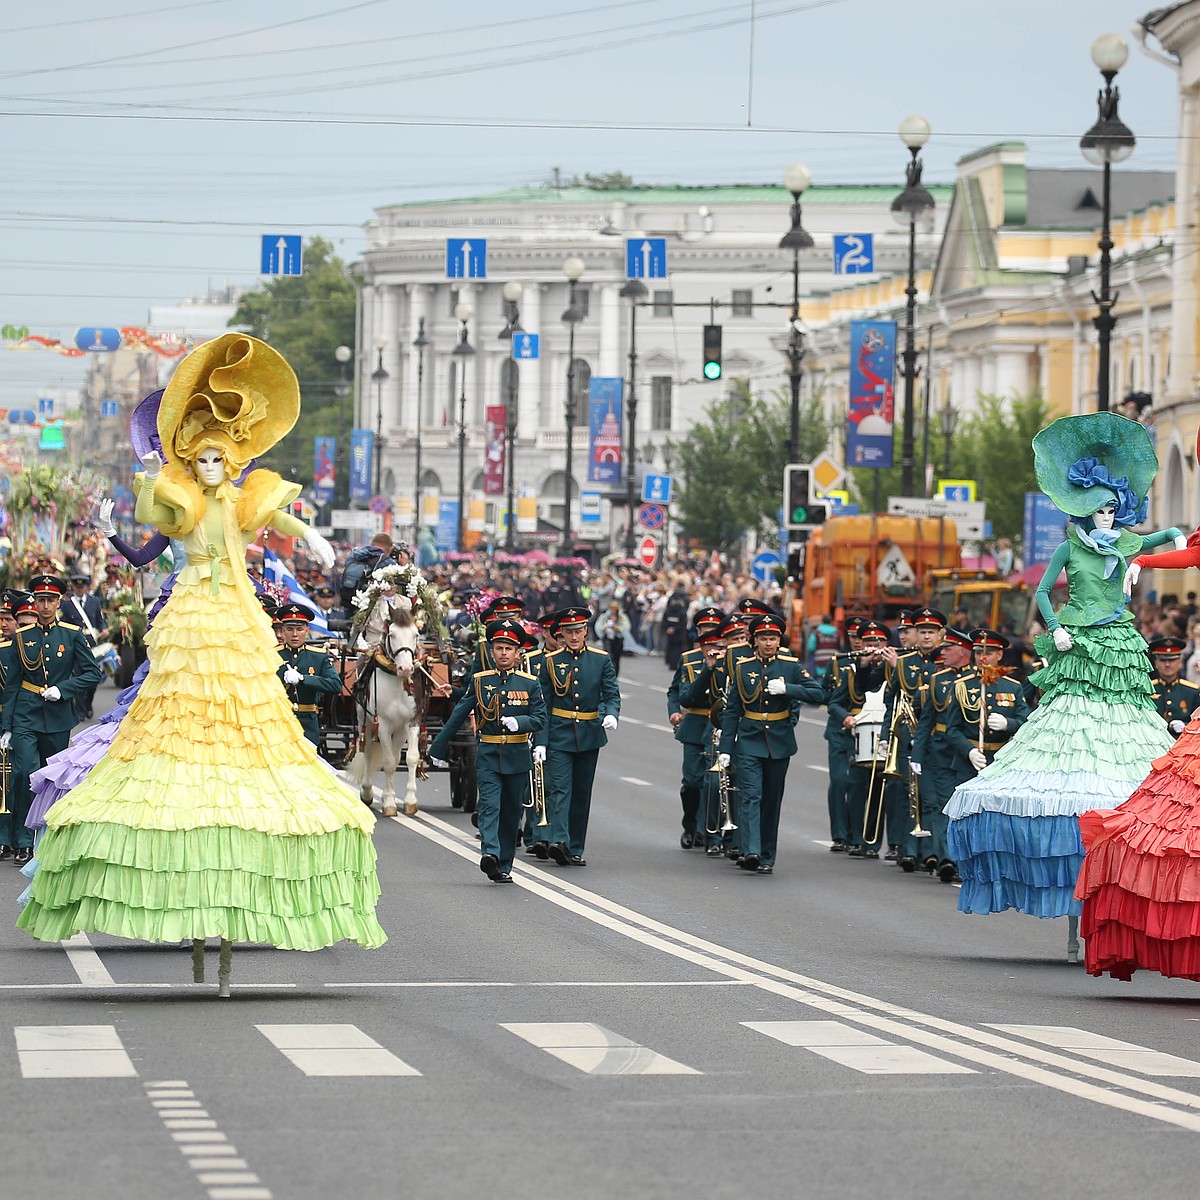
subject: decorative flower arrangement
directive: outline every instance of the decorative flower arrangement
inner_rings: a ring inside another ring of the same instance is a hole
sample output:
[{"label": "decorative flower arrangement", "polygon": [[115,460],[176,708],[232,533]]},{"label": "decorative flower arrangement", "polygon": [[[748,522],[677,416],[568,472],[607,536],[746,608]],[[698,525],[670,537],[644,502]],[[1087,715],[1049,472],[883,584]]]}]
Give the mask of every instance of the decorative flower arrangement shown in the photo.
[{"label": "decorative flower arrangement", "polygon": [[445,552],[440,556],[443,561],[451,563],[463,563],[473,561],[474,556],[472,554],[460,552]]},{"label": "decorative flower arrangement", "polygon": [[264,593],[279,606],[290,602],[291,596],[289,588],[285,585],[272,580],[259,580]]},{"label": "decorative flower arrangement", "polygon": [[6,506],[10,520],[10,535],[15,553],[27,552],[32,541],[56,547],[63,545],[67,527],[84,519],[103,496],[101,482],[47,465],[33,465],[12,476],[11,488]]},{"label": "decorative flower arrangement", "polygon": [[466,601],[465,610],[477,625],[481,622],[483,611],[501,594],[497,591],[484,589]]},{"label": "decorative flower arrangement", "polygon": [[552,566],[562,568],[587,569],[589,565],[588,561],[580,557],[557,557],[552,560]]},{"label": "decorative flower arrangement", "polygon": [[145,607],[132,589],[123,589],[116,592],[112,598],[108,616],[108,626],[110,634],[114,639],[126,645],[138,645],[143,641],[147,626],[147,615]]},{"label": "decorative flower arrangement", "polygon": [[381,596],[391,588],[411,602],[418,626],[441,644],[447,636],[444,606],[434,589],[416,566],[390,564],[371,573],[369,585],[355,595],[353,605],[356,611],[353,619],[351,641],[366,624]]}]

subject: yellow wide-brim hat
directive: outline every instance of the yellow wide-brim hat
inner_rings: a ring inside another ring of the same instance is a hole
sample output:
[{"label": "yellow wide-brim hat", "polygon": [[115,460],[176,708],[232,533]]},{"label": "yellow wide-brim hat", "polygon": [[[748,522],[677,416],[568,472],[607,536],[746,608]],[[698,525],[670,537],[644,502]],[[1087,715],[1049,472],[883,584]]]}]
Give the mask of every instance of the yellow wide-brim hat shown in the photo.
[{"label": "yellow wide-brim hat", "polygon": [[240,471],[282,439],[293,427],[299,415],[300,389],[296,375],[282,355],[266,343],[244,333],[229,333],[199,345],[181,361],[163,393],[157,416],[157,426],[167,463],[188,464],[207,446],[220,446],[229,464]]}]

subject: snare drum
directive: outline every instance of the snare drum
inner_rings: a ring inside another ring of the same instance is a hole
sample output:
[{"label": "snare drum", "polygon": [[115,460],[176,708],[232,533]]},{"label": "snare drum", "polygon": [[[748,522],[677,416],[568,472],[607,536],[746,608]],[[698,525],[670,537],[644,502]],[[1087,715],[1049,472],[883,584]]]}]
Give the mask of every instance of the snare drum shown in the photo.
[{"label": "snare drum", "polygon": [[855,748],[852,760],[855,766],[870,767],[876,758],[882,727],[882,721],[863,721],[854,726]]}]

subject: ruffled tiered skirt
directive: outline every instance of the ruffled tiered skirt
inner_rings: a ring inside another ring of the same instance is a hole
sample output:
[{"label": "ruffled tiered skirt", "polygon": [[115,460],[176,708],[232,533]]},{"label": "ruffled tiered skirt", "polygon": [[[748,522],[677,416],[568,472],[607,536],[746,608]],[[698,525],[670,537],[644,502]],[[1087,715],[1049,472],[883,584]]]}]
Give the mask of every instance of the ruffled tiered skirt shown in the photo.
[{"label": "ruffled tiered skirt", "polygon": [[987,768],[955,790],[945,810],[949,820],[949,849],[963,880],[958,905],[962,912],[986,914],[1010,909],[1045,918],[1079,914],[1074,886],[1084,857],[1078,817],[1089,810],[1112,809],[1125,802],[1144,776],[1149,762],[1172,742],[1152,702],[1145,643],[1130,622],[1072,629],[1073,650],[1059,653],[1049,635],[1036,642],[1048,665],[1031,679],[1043,692],[1038,708]]},{"label": "ruffled tiered skirt", "polygon": [[300,729],[276,673],[279,661],[269,623],[251,592],[223,578],[215,596],[208,581],[178,586],[147,638],[151,669],[107,751],[85,778],[49,807],[37,854],[39,866],[17,925],[43,940],[62,940],[79,931],[98,931],[138,940],[171,942],[209,936],[311,951],[346,939],[371,948],[387,940],[374,914],[378,895],[372,813],[322,763]]}]

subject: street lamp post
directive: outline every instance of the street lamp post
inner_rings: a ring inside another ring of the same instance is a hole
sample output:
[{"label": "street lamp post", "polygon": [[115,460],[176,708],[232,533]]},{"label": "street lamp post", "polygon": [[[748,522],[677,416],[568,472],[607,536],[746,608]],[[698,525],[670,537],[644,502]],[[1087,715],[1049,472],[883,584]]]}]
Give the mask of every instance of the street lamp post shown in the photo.
[{"label": "street lamp post", "polygon": [[1113,86],[1113,80],[1128,57],[1128,46],[1119,35],[1109,33],[1097,38],[1091,48],[1091,57],[1105,79],[1105,86],[1098,94],[1098,114],[1096,122],[1081,139],[1080,147],[1085,159],[1103,167],[1102,203],[1102,229],[1100,241],[1100,294],[1092,293],[1100,311],[1093,321],[1098,334],[1097,406],[1099,411],[1108,410],[1110,405],[1110,351],[1112,330],[1117,322],[1113,312],[1118,296],[1110,290],[1111,252],[1111,164],[1125,160],[1131,155],[1136,144],[1134,136],[1118,115],[1119,90]]},{"label": "street lamp post", "polygon": [[506,323],[499,336],[502,340],[506,340],[509,346],[506,377],[507,383],[505,402],[506,418],[505,438],[506,444],[506,501],[508,514],[505,535],[505,550],[510,553],[514,552],[516,526],[514,449],[517,425],[517,365],[512,353],[512,339],[514,334],[522,332],[518,306],[523,290],[522,285],[513,279],[504,284],[502,291],[505,302]]},{"label": "street lamp post", "polygon": [[418,320],[418,334],[412,344],[418,354],[418,364],[416,397],[414,495],[413,543],[414,547],[420,534],[421,520],[422,437],[424,356],[426,349],[430,344],[425,332],[425,318],[421,316]]},{"label": "street lamp post", "polygon": [[376,412],[374,453],[375,457],[374,484],[374,495],[379,495],[380,489],[383,444],[382,435],[382,386],[390,377],[383,364],[383,353],[388,343],[386,337],[377,336],[373,342],[377,351],[377,367],[370,377],[376,383]]},{"label": "street lamp post", "polygon": [[929,138],[930,124],[921,116],[910,116],[901,121],[898,134],[910,151],[911,159],[906,168],[906,185],[904,191],[892,202],[891,211],[897,222],[908,227],[908,264],[906,294],[905,344],[902,357],[904,366],[904,411],[901,465],[902,470],[901,491],[906,498],[914,495],[914,384],[917,371],[917,351],[915,341],[916,284],[915,279],[915,240],[918,221],[932,214],[935,201],[921,182],[922,168],[919,151]]},{"label": "street lamp post", "polygon": [[940,422],[943,439],[943,478],[949,478],[951,469],[951,449],[953,437],[958,417],[958,412],[948,399],[939,411]]},{"label": "street lamp post", "polygon": [[459,341],[451,353],[457,358],[460,383],[458,433],[458,514],[456,538],[456,551],[464,551],[465,509],[465,456],[466,434],[465,409],[466,403],[465,384],[467,360],[476,353],[468,340],[468,323],[474,312],[474,307],[470,302],[460,301],[455,308],[455,316],[461,323]]},{"label": "street lamp post", "polygon": [[567,382],[567,395],[565,409],[566,433],[563,535],[561,550],[563,557],[570,557],[573,549],[571,525],[572,519],[572,502],[573,432],[575,420],[575,358],[574,354],[575,326],[583,318],[576,306],[576,286],[586,267],[582,259],[573,255],[564,260],[562,271],[569,284],[569,298],[568,307],[562,315],[562,320],[568,324],[569,332]]},{"label": "street lamp post", "polygon": [[633,557],[635,537],[634,527],[636,473],[635,464],[637,451],[636,438],[637,395],[636,390],[637,359],[636,338],[636,317],[638,305],[648,296],[648,290],[640,279],[635,278],[628,281],[621,289],[619,295],[630,302],[630,325],[628,394],[627,443],[625,455],[627,522],[624,541],[624,550],[626,557]]},{"label": "street lamp post", "polygon": [[344,505],[348,504],[348,459],[346,453],[347,428],[345,402],[352,390],[349,379],[348,366],[353,357],[352,347],[340,345],[335,348],[334,356],[339,365],[339,381],[333,385],[333,390],[338,402],[337,408],[338,428],[335,456],[335,497],[339,497]]},{"label": "street lamp post", "polygon": [[779,248],[792,251],[792,297],[789,318],[789,331],[787,348],[788,376],[790,387],[790,427],[788,447],[788,463],[799,462],[799,433],[801,366],[804,355],[803,331],[800,319],[799,280],[800,252],[813,247],[815,241],[802,225],[801,196],[811,183],[811,173],[805,165],[795,162],[784,170],[784,184],[792,196],[790,229],[779,242]]}]

